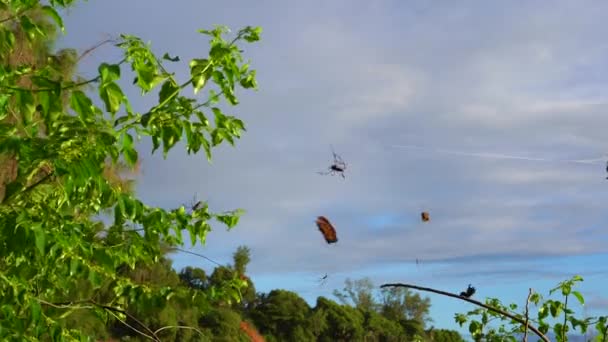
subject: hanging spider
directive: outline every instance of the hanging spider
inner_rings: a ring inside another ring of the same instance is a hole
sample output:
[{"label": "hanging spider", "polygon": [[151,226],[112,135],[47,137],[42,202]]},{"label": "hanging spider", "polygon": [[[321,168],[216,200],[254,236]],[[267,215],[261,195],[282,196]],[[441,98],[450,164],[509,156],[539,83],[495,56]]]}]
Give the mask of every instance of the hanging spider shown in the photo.
[{"label": "hanging spider", "polygon": [[321,286],[325,284],[327,280],[328,276],[326,273],[324,276],[319,279],[319,286]]},{"label": "hanging spider", "polygon": [[[606,171],[608,174],[608,161],[606,164]],[[608,177],[605,178],[608,180]]]},{"label": "hanging spider", "polygon": [[461,297],[470,298],[476,291],[475,287],[472,287],[471,284],[469,284],[467,290],[460,293],[460,295]]},{"label": "hanging spider", "polygon": [[324,175],[331,175],[340,174],[342,178],[346,178],[345,177],[344,173],[347,167],[347,165],[338,154],[335,153],[332,146],[332,150],[333,158],[334,160],[332,165],[328,167],[328,171],[324,171],[318,172],[319,174]]}]

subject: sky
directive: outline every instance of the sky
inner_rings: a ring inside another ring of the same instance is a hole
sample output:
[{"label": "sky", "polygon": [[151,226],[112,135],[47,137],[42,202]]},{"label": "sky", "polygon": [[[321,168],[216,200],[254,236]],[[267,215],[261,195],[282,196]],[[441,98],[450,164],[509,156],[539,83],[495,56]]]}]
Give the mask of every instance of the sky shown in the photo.
[{"label": "sky", "polygon": [[[246,209],[240,224],[229,232],[217,223],[204,244],[191,249],[226,265],[239,245],[250,246],[253,255],[248,271],[259,292],[280,288],[296,291],[313,306],[318,296],[332,297],[332,290],[344,288],[344,280],[370,277],[375,284],[401,282],[459,293],[470,283],[477,288],[476,298],[495,297],[506,303],[524,304],[529,287],[544,295],[559,282],[577,274],[585,278],[580,289],[587,299],[585,314],[594,315],[608,313],[608,297],[603,290],[608,278],[608,237],[604,204],[608,199],[606,172],[608,118],[603,111],[608,103],[608,28],[603,24],[608,4],[602,1],[458,1],[269,1],[226,0],[222,2],[137,0],[86,1],[65,13],[66,34],[59,45],[85,50],[101,40],[125,32],[151,42],[154,52],[179,55],[183,62],[174,69],[185,81],[188,59],[207,56],[208,39],[195,31],[221,23],[236,30],[247,25],[263,27],[262,41],[243,46],[244,53],[258,73],[259,91],[239,91],[240,106],[225,109],[245,121],[248,130],[235,148],[224,146],[216,149],[210,165],[203,154],[188,156],[181,144],[164,160],[161,153],[152,155],[148,139],[138,145],[143,164],[136,191],[147,204],[171,209],[192,201],[193,196],[208,202],[212,211]],[[431,298],[433,325],[458,330],[453,315],[475,309],[470,303],[425,293]],[[94,76],[100,62],[118,62],[121,51],[106,44],[83,60],[80,74]],[[337,229],[338,243],[327,246],[314,223],[319,214],[328,217]],[[173,255],[176,270],[189,265],[211,270],[215,265],[190,254]],[[332,163],[332,147],[347,163],[345,177],[318,175]],[[155,96],[144,98],[134,89],[126,91],[136,109],[143,112],[154,104]],[[432,220],[421,223],[420,211],[428,211]],[[317,280],[327,273],[328,279],[322,286]]]}]

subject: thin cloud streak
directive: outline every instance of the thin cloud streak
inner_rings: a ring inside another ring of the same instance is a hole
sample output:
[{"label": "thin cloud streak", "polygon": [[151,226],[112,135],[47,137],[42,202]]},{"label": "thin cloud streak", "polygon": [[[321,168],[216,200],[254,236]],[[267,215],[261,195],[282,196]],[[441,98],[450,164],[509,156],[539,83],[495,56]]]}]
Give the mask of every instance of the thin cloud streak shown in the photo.
[{"label": "thin cloud streak", "polygon": [[606,163],[608,156],[599,158],[589,159],[556,159],[533,157],[529,157],[505,154],[480,152],[477,153],[473,152],[468,152],[429,147],[413,145],[391,145],[388,147],[408,149],[416,149],[425,150],[438,153],[456,155],[484,158],[501,159],[509,159],[531,161],[536,161],[556,163],[567,163],[590,164],[597,164]]}]

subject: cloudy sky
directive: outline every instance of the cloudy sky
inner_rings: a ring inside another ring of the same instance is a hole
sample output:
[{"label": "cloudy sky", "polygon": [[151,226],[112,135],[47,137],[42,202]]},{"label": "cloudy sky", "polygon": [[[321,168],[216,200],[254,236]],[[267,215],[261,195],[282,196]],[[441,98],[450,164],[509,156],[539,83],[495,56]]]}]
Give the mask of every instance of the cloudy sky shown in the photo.
[{"label": "cloudy sky", "polygon": [[[225,264],[239,244],[253,249],[249,272],[260,292],[280,288],[297,291],[313,305],[317,296],[328,296],[346,280],[370,276],[376,284],[400,281],[459,293],[471,282],[478,290],[478,298],[497,297],[506,302],[524,303],[529,286],[542,293],[574,274],[583,275],[588,314],[607,313],[608,297],[600,292],[608,279],[605,262],[608,251],[605,206],[608,196],[605,166],[608,119],[604,112],[608,99],[608,30],[603,23],[608,11],[608,3],[600,1],[458,1],[244,1],[229,0],[220,2],[139,0],[108,0],[83,3],[66,13],[67,34],[60,44],[84,50],[107,37],[128,32],[151,42],[156,53],[170,52],[184,61],[178,74],[185,78],[186,60],[207,55],[207,39],[195,30],[222,23],[236,30],[246,25],[263,26],[262,42],[243,47],[258,72],[259,92],[240,92],[241,105],[229,110],[247,123],[247,132],[236,148],[224,147],[217,149],[211,166],[203,155],[189,156],[177,148],[164,161],[161,155],[151,155],[148,141],[139,145],[144,168],[137,190],[147,203],[173,209],[194,197],[208,201],[214,211],[244,208],[247,212],[240,225],[229,233],[218,224],[204,245],[192,249]],[[470,304],[433,295],[431,314],[437,326],[456,328],[453,313],[474,309]],[[94,75],[99,62],[120,60],[120,51],[107,45],[85,59],[81,68],[82,75]],[[313,222],[318,215],[326,215],[337,227],[339,243],[327,246]],[[332,162],[331,145],[348,164],[346,179],[316,174]],[[175,268],[191,265],[211,270],[214,264],[187,254],[174,256]],[[136,108],[144,112],[154,101],[130,91]],[[422,210],[430,211],[431,222],[420,222]],[[316,279],[328,273],[328,282],[321,287]]]}]

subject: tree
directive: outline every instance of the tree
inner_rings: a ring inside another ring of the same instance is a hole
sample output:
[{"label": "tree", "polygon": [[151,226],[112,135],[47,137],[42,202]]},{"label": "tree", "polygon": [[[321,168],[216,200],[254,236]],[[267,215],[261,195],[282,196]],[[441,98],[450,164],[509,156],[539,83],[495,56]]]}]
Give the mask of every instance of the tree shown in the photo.
[{"label": "tree", "polygon": [[433,330],[428,332],[428,334],[433,342],[466,342],[462,337],[456,330],[441,329]]},{"label": "tree", "polygon": [[412,341],[405,333],[404,330],[399,323],[388,319],[373,311],[368,311],[364,313],[365,320],[364,324],[365,334],[365,341]]},{"label": "tree", "polygon": [[345,286],[342,291],[334,290],[333,294],[337,297],[342,304],[350,304],[364,311],[374,311],[378,309],[378,303],[377,303],[373,293],[375,287],[371,279],[368,277],[354,281],[348,278],[345,281]]},{"label": "tree", "polygon": [[[204,242],[213,218],[231,228],[236,226],[241,210],[216,215],[204,207],[189,213],[185,207],[169,210],[147,206],[135,196],[109,181],[104,175],[105,166],[109,159],[113,165],[123,161],[129,168],[137,165],[138,158],[135,137],[150,137],[154,154],[161,146],[164,157],[183,139],[188,153],[197,153],[202,149],[210,160],[212,148],[226,141],[233,145],[245,129],[242,121],[226,113],[222,100],[229,105],[237,105],[236,87],[256,88],[255,73],[243,59],[238,43],[259,41],[260,28],[245,27],[229,42],[224,38],[229,31],[221,26],[199,32],[210,37],[210,51],[207,57],[193,59],[189,64],[190,77],[184,82],[178,82],[168,64],[180,60],[168,54],[158,58],[140,38],[122,34],[116,45],[124,54],[122,61],[100,64],[97,77],[84,81],[62,75],[60,64],[65,58],[41,65],[34,60],[7,61],[5,57],[20,49],[13,28],[20,27],[32,50],[52,38],[52,29],[39,18],[48,18],[63,31],[63,22],[57,10],[73,4],[73,0],[51,0],[44,7],[36,0],[16,0],[0,4],[0,63],[0,153],[14,161],[10,175],[4,178],[4,195],[0,204],[0,295],[0,339],[39,340],[79,339],[93,333],[66,326],[65,318],[79,311],[89,311],[100,321],[116,321],[125,325],[134,320],[124,309],[144,303],[162,308],[178,291],[172,286],[153,287],[146,283],[141,284],[115,269],[122,267],[134,268],[158,261],[163,253],[161,245],[184,245],[183,232],[189,232],[191,243]],[[125,65],[129,67],[142,94],[158,96],[158,103],[143,113],[135,112],[119,84],[126,72]],[[237,298],[244,281],[235,278],[231,283],[209,292],[206,297]],[[195,95],[205,88],[209,90],[207,99],[201,102],[181,94],[192,85]],[[114,222],[106,226],[92,219],[107,210],[113,210]],[[93,105],[92,96],[100,97],[104,109]],[[144,329],[143,334],[158,340],[154,331]],[[95,86],[95,94],[87,94],[84,85]],[[88,295],[77,292],[81,288],[87,288]],[[213,124],[206,115],[214,116]]]},{"label": "tree", "polygon": [[430,297],[422,298],[418,293],[414,293],[406,288],[397,288],[388,288],[382,289],[382,301],[380,311],[384,316],[392,320],[403,322],[413,321],[418,322],[421,327],[424,328],[425,323],[431,321],[429,316],[430,304]]},{"label": "tree", "polygon": [[250,253],[250,249],[246,246],[239,246],[236,251],[233,255],[234,268],[236,272],[240,275],[246,274],[246,268],[249,263],[251,259]]},{"label": "tree", "polygon": [[273,290],[268,295],[263,297],[260,303],[252,310],[251,315],[254,322],[262,334],[266,336],[270,335],[278,341],[305,341],[314,339],[309,329],[308,320],[311,313],[311,309],[304,299],[294,292],[283,290]]},{"label": "tree", "polygon": [[340,305],[323,297],[318,297],[314,312],[319,318],[324,317],[326,323],[322,325],[326,328],[321,330],[317,338],[318,341],[350,341],[361,340],[364,335],[363,322],[364,324],[364,317],[361,311],[348,305]]}]

